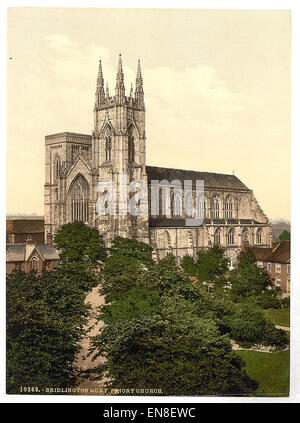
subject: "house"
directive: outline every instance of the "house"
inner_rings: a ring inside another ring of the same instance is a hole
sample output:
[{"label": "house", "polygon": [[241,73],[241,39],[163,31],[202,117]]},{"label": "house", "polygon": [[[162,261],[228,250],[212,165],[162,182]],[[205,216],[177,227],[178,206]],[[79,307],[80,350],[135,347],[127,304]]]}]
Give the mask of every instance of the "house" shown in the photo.
[{"label": "house", "polygon": [[255,257],[257,266],[264,269],[269,273],[270,277],[273,281],[275,287],[277,287],[281,289],[283,293],[290,294],[290,280],[291,274],[290,251],[290,241],[284,240],[280,240],[282,241],[272,242],[272,248],[245,247],[245,251],[250,251]]},{"label": "house", "polygon": [[57,266],[59,258],[58,251],[53,246],[45,244],[36,243],[29,237],[25,243],[19,244],[6,244],[6,274],[12,273],[15,269],[19,269],[25,272],[29,272],[31,270],[36,270],[39,275],[44,270],[53,270]]}]

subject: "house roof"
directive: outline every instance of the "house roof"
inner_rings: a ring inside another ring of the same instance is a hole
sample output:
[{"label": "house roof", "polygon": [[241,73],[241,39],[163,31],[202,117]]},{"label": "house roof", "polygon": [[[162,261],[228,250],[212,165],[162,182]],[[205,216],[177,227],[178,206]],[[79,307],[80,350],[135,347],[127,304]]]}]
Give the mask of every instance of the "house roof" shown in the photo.
[{"label": "house roof", "polygon": [[158,180],[160,181],[164,179],[170,182],[176,179],[181,181],[182,185],[184,180],[192,180],[194,185],[196,180],[204,180],[204,188],[211,188],[235,190],[244,190],[249,191],[246,185],[245,185],[234,175],[214,173],[208,172],[204,172],[189,170],[178,169],[159,167],[150,166],[146,166],[146,170],[148,179],[148,184],[150,184],[152,180]]},{"label": "house roof", "polygon": [[246,251],[250,251],[255,257],[259,261],[269,262],[286,263],[290,263],[290,241],[281,240],[283,241],[276,242],[272,244],[272,248],[247,247],[246,246]]},{"label": "house roof", "polygon": [[[52,246],[45,244],[7,244],[6,247],[6,262],[26,261],[34,252],[35,249],[39,255],[45,260],[58,260],[59,256],[58,251]],[[30,249],[30,251],[27,250]]]}]

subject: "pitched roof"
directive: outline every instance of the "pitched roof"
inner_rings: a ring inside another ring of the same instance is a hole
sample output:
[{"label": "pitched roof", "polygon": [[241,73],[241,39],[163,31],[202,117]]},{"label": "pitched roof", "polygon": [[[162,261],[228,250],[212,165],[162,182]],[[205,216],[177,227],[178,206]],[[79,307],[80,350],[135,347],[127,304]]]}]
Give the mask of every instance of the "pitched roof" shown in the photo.
[{"label": "pitched roof", "polygon": [[160,181],[164,179],[170,182],[176,179],[181,181],[182,185],[184,180],[192,180],[194,185],[196,180],[204,180],[204,188],[212,188],[236,190],[249,190],[235,175],[223,174],[207,172],[203,172],[190,170],[167,168],[150,166],[146,166],[146,170],[148,179],[148,184],[150,184],[152,180],[158,180]]},{"label": "pitched roof", "polygon": [[283,240],[272,244],[272,248],[249,247],[246,247],[246,250],[251,252],[255,256],[256,260],[261,261],[269,262],[286,263],[290,263],[290,241]]},{"label": "pitched roof", "polygon": [[[58,251],[52,246],[45,244],[30,244],[30,245],[26,244],[7,244],[6,247],[6,262],[10,262],[23,261],[27,260],[34,250],[36,249],[37,251],[44,260],[58,260],[59,258]],[[28,247],[30,247],[30,251],[28,253]],[[26,245],[27,245],[27,252],[26,249]]]}]

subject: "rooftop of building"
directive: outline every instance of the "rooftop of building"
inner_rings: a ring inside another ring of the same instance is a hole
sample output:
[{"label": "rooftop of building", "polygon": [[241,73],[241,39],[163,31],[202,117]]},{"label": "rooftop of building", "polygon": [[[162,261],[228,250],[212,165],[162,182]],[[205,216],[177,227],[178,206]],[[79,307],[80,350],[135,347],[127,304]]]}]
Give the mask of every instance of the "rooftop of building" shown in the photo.
[{"label": "rooftop of building", "polygon": [[174,180],[179,180],[183,185],[184,181],[192,180],[194,186],[196,180],[204,180],[204,189],[207,188],[225,189],[232,190],[241,190],[250,191],[248,187],[244,184],[234,175],[199,171],[179,169],[160,167],[150,166],[146,166],[147,175],[149,184],[153,180],[157,180],[161,181],[165,179],[171,183]]},{"label": "rooftop of building", "polygon": [[290,241],[284,240],[272,243],[272,247],[268,248],[252,247],[246,247],[246,251],[249,251],[255,256],[256,260],[266,262],[289,263],[290,263]]}]

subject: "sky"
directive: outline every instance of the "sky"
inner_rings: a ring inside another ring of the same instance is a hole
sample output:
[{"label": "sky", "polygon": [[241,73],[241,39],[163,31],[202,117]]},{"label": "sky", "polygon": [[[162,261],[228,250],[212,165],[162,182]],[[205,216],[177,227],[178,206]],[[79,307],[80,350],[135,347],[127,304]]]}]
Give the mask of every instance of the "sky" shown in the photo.
[{"label": "sky", "polygon": [[272,219],[290,219],[290,41],[291,35],[290,12],[286,10],[229,10],[50,8],[8,8],[7,26],[7,213],[43,214],[44,156],[45,135],[66,131],[91,134],[93,127],[93,108],[99,57],[102,61],[104,79],[113,95],[119,52],[122,56],[126,91],[129,96],[130,84],[135,82],[137,60],[141,59],[146,108],[147,165],[234,174],[252,189],[264,212]]}]

